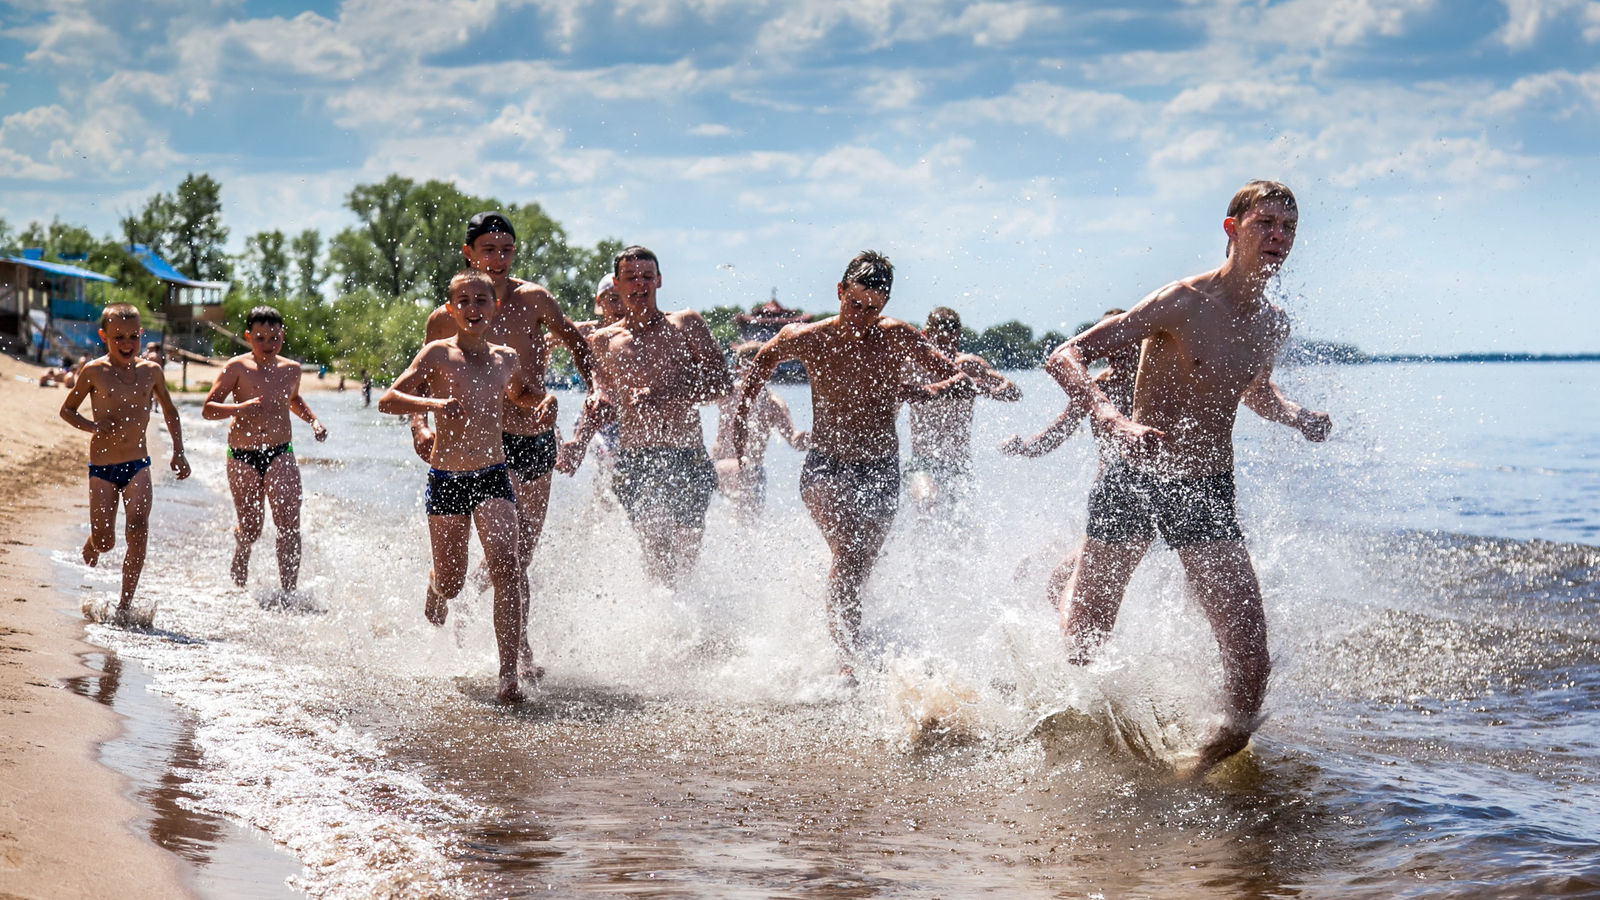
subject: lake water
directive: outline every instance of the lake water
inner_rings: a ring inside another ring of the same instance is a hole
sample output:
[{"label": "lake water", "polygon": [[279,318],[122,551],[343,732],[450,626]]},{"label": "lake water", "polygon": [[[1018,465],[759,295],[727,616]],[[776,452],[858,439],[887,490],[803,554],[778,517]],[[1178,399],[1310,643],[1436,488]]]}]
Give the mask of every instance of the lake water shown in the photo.
[{"label": "lake water", "polygon": [[[1306,367],[1278,373],[1288,394],[1333,415],[1335,434],[1320,446],[1242,412],[1237,435],[1241,516],[1264,588],[1274,669],[1266,720],[1249,751],[1200,785],[1173,785],[1151,761],[1180,756],[1218,712],[1216,649],[1170,551],[1157,547],[1139,569],[1102,660],[1072,669],[1042,589],[1049,569],[1081,532],[1095,453],[1085,434],[1043,460],[1005,459],[990,449],[1006,434],[1044,427],[1064,397],[1041,373],[1021,373],[1022,403],[979,403],[976,431],[978,495],[959,530],[920,527],[906,508],[865,595],[865,631],[875,663],[857,691],[839,688],[820,610],[827,551],[797,499],[798,455],[778,444],[769,451],[769,503],[758,536],[740,533],[721,500],[713,503],[699,570],[676,594],[646,583],[627,521],[595,488],[593,464],[556,484],[546,535],[535,557],[532,643],[549,676],[531,703],[514,710],[492,704],[494,656],[487,595],[463,594],[442,630],[421,616],[428,552],[421,498],[425,467],[411,455],[405,424],[361,406],[358,392],[309,396],[333,435],[326,444],[296,440],[306,483],[304,603],[277,604],[269,526],[244,591],[228,583],[231,513],[223,473],[223,427],[184,407],[195,476],[182,484],[158,478],[154,538],[141,596],[160,603],[153,632],[89,629],[114,664],[183,711],[180,733],[134,762],[168,782],[157,817],[201,861],[241,824],[290,855],[288,886],[318,897],[499,897],[585,893],[672,897],[1135,896],[1504,897],[1600,895],[1600,617],[1600,404],[1592,387],[1600,368],[1586,363]],[[88,572],[61,549],[62,580],[112,593],[115,566]],[[1066,706],[1085,713],[1076,733],[1030,737],[1036,718]],[[282,872],[258,863],[260,897],[286,894]],[[799,420],[810,418],[805,387],[784,388]],[[225,878],[199,884],[214,897],[246,893]]]}]

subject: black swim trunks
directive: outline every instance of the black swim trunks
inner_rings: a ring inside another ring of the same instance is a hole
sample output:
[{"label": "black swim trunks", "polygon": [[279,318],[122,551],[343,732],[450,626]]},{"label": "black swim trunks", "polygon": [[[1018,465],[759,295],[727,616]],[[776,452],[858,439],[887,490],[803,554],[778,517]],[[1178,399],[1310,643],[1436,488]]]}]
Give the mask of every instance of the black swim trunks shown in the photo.
[{"label": "black swim trunks", "polygon": [[1101,475],[1089,495],[1087,536],[1106,543],[1125,543],[1153,540],[1157,529],[1168,545],[1174,549],[1206,542],[1243,540],[1235,509],[1235,488],[1232,472],[1194,478],[1165,479],[1137,471],[1118,459],[1104,463]]},{"label": "black swim trunks", "polygon": [[449,471],[430,469],[425,499],[425,507],[428,515],[450,516],[471,514],[485,499],[502,498],[515,503],[515,496],[507,472],[506,464],[502,463],[471,471]]},{"label": "black swim trunks", "polygon": [[143,458],[109,465],[89,465],[89,477],[98,478],[114,485],[119,491],[127,487],[138,473],[151,465],[149,456]]},{"label": "black swim trunks", "polygon": [[847,461],[813,449],[808,452],[801,471],[800,484],[802,492],[813,484],[824,483],[836,491],[843,492],[861,515],[871,518],[880,519],[892,517],[897,510],[901,477],[898,456],[894,454],[874,460],[858,461]]},{"label": "black swim trunks", "polygon": [[617,456],[612,483],[614,493],[632,520],[650,509],[667,509],[677,525],[702,529],[707,508],[718,483],[716,470],[703,447],[684,448],[634,448],[621,450]]},{"label": "black swim trunks", "polygon": [[248,464],[264,478],[274,459],[281,455],[293,453],[292,443],[285,443],[261,449],[228,448],[229,458]]},{"label": "black swim trunks", "polygon": [[536,435],[502,434],[502,442],[508,470],[517,475],[519,481],[526,483],[542,477],[552,471],[557,460],[558,444],[554,428]]}]

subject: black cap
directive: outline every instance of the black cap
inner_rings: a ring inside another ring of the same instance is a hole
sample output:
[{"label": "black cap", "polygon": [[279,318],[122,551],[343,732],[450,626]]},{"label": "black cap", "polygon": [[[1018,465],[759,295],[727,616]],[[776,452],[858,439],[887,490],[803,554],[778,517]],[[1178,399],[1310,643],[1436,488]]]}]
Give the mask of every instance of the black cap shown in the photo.
[{"label": "black cap", "polygon": [[504,233],[515,239],[515,232],[509,220],[499,212],[491,211],[486,211],[475,214],[468,220],[464,243],[470,247],[477,238],[485,234],[494,233]]}]

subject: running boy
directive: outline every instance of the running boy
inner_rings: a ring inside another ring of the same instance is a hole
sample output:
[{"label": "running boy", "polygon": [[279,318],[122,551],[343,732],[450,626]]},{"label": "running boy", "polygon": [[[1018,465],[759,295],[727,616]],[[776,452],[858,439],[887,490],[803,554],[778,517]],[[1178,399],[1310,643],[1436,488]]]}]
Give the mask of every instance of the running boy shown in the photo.
[{"label": "running boy", "polygon": [[[170,397],[160,365],[137,357],[142,327],[138,310],[129,304],[109,304],[101,313],[99,333],[108,353],[87,363],[63,402],[59,415],[71,425],[91,434],[89,452],[90,534],[81,551],[85,563],[95,567],[100,556],[114,547],[118,499],[125,508],[125,539],[127,548],[123,563],[121,593],[115,615],[118,622],[127,622],[145,558],[152,493],[146,437],[152,400],[159,404],[174,449],[170,465],[178,480],[187,478],[191,471],[183,451],[180,418]],[[90,397],[94,420],[86,419],[77,410]]]},{"label": "running boy", "polygon": [[[733,455],[747,461],[751,417],[760,393],[780,362],[799,358],[808,372],[813,401],[813,427],[800,481],[802,498],[833,554],[826,604],[829,631],[840,653],[840,676],[853,684],[861,616],[859,593],[890,530],[897,509],[900,480],[896,419],[901,401],[920,402],[973,389],[969,378],[909,324],[882,316],[893,282],[893,264],[878,252],[864,251],[850,261],[837,287],[840,314],[818,322],[788,325],[762,347],[738,390],[739,405],[730,426]],[[927,385],[901,383],[901,372],[913,362],[943,381]]]},{"label": "running boy", "polygon": [[285,330],[281,313],[270,306],[259,306],[249,311],[243,335],[252,352],[229,359],[207,397],[201,413],[205,419],[233,419],[229,429],[227,475],[236,511],[235,548],[230,569],[232,580],[241,587],[246,584],[251,548],[260,535],[265,521],[264,501],[269,502],[278,534],[276,547],[280,585],[285,593],[296,591],[301,557],[300,515],[301,499],[301,476],[291,442],[290,412],[311,424],[316,441],[326,441],[327,432],[300,394],[301,364],[280,356]]},{"label": "running boy", "polygon": [[444,625],[448,604],[465,585],[470,529],[476,524],[494,591],[494,623],[499,661],[497,699],[510,704],[523,701],[518,675],[535,680],[543,671],[533,664],[525,641],[526,622],[519,575],[516,499],[508,474],[501,429],[506,402],[553,419],[555,398],[538,385],[527,384],[515,349],[489,342],[486,337],[498,307],[494,282],[487,273],[469,269],[456,273],[449,285],[446,307],[456,326],[453,336],[427,343],[379,402],[380,412],[399,415],[434,414],[437,430],[430,448],[430,469],[426,500],[433,564],[426,591],[425,616],[434,626]]}]

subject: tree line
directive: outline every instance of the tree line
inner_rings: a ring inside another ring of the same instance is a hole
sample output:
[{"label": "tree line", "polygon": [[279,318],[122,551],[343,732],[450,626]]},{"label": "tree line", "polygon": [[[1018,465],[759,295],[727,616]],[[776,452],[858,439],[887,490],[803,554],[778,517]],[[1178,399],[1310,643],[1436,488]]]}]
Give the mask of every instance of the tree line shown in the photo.
[{"label": "tree line", "polygon": [[[16,233],[0,218],[0,253],[19,256],[23,248],[41,248],[44,258],[81,266],[115,278],[116,284],[99,286],[101,302],[131,302],[150,320],[162,307],[163,287],[128,250],[129,245],[145,245],[194,280],[232,282],[223,304],[227,327],[238,330],[249,308],[269,303],[284,313],[287,326],[286,354],[309,363],[368,370],[381,379],[398,373],[416,351],[427,313],[444,297],[450,276],[462,266],[460,243],[468,217],[484,209],[500,209],[516,228],[518,245],[511,275],[544,284],[574,321],[592,317],[592,288],[607,271],[623,242],[607,238],[588,248],[570,243],[563,227],[534,202],[518,204],[467,193],[443,180],[419,181],[393,174],[379,182],[355,185],[343,199],[357,223],[327,237],[315,229],[259,231],[244,238],[241,254],[226,251],[230,231],[223,222],[222,185],[208,174],[189,174],[169,193],[156,193],[138,208],[119,216],[120,234],[94,237],[86,227],[60,221],[33,222]],[[981,331],[965,329],[965,347],[1003,368],[1034,368],[1065,336],[1050,330],[1035,340],[1031,327],[1014,320]],[[734,317],[742,308],[719,305],[703,312],[716,335],[726,344],[736,339]],[[218,335],[216,353],[235,353],[227,338]]]}]

